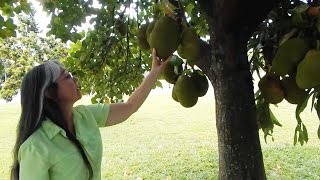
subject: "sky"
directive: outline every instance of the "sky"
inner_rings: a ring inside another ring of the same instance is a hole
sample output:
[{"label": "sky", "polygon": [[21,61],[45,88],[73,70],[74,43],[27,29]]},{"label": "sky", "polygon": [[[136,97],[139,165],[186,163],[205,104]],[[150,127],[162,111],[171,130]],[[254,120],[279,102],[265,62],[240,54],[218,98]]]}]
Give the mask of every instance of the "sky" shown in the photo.
[{"label": "sky", "polygon": [[47,25],[49,24],[50,20],[51,19],[49,15],[46,15],[48,14],[44,12],[43,13],[42,8],[39,2],[39,1],[34,0],[30,0],[31,4],[32,2],[33,8],[34,8],[36,12],[35,15],[35,19],[41,31],[43,31],[44,35],[48,30]]}]

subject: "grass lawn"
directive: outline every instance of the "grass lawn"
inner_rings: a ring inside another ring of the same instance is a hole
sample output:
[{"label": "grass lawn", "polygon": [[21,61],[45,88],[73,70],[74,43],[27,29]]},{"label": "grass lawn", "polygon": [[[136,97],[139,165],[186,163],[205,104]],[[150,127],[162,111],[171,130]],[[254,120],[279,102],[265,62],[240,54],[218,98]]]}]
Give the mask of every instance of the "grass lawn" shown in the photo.
[{"label": "grass lawn", "polygon": [[[104,150],[102,166],[102,173],[103,179],[112,179],[116,180],[127,179],[157,179],[161,180],[178,179],[189,179],[196,180],[217,179],[218,171],[218,152],[215,122],[214,96],[209,94],[202,98],[200,98],[198,103],[195,107],[187,109],[182,107],[172,99],[170,95],[165,95],[156,93],[152,93],[140,110],[127,121],[115,126],[101,129],[101,133],[103,138]],[[275,127],[274,134],[274,142],[269,138],[266,144],[261,133],[261,142],[263,151],[265,167],[268,179],[312,179],[316,180],[320,179],[320,141],[317,137],[317,129],[319,125],[319,121],[315,113],[310,113],[310,107],[307,111],[301,115],[308,129],[310,139],[308,143],[302,147],[299,145],[293,147],[293,138],[296,122],[294,113],[295,107],[284,102],[280,104],[278,108],[274,108],[274,112],[284,127]],[[0,179],[9,179],[9,167],[11,164],[11,152],[15,138],[15,128],[19,115],[20,109],[18,104],[6,104],[0,106]],[[84,104],[89,103],[88,99],[83,98],[79,103]]]}]

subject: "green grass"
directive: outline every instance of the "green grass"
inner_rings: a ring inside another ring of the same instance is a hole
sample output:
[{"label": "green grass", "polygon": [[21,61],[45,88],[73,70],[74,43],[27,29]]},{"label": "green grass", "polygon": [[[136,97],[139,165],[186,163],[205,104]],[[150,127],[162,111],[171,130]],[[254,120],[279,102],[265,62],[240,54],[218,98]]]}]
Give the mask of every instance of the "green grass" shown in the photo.
[{"label": "green grass", "polygon": [[[200,98],[198,103],[195,107],[187,109],[182,107],[171,99],[170,95],[153,94],[147,100],[138,112],[132,116],[129,120],[118,125],[101,129],[104,147],[104,152],[102,166],[102,173],[103,179],[113,179],[117,180],[126,179],[158,179],[162,180],[171,179],[217,179],[218,171],[218,151],[215,121],[214,97],[210,95]],[[275,114],[283,125],[283,127],[275,127],[274,134],[274,142],[269,138],[266,144],[261,133],[261,141],[264,157],[265,168],[267,173],[268,179],[320,179],[320,141],[317,137],[316,132],[319,125],[319,121],[316,115],[311,113],[309,109],[301,115],[308,129],[310,139],[308,143],[302,147],[299,145],[293,147],[293,136],[296,123],[294,112],[295,106],[285,103],[281,103],[278,108],[273,108]],[[0,105],[0,179],[8,179],[9,175],[9,167],[11,164],[11,152],[15,137],[15,128],[20,111],[18,104]],[[83,98],[79,104],[84,104],[88,103],[88,99]]]}]

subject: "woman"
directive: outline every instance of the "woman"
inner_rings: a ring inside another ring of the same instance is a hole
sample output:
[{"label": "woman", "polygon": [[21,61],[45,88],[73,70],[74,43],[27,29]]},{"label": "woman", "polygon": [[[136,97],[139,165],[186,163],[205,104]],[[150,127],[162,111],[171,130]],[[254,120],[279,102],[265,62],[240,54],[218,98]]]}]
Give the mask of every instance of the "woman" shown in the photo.
[{"label": "woman", "polygon": [[77,85],[76,79],[71,76],[59,63],[51,61],[46,62],[34,68],[26,74],[22,82],[21,89],[21,115],[17,130],[17,139],[14,150],[14,163],[11,172],[11,178],[15,180],[44,180],[48,179],[57,180],[62,180],[101,179],[102,142],[98,127],[109,126],[123,122],[136,112],[143,103],[151,90],[161,72],[168,61],[160,61],[153,48],[152,57],[152,67],[150,72],[145,78],[141,85],[135,90],[125,103],[103,104],[98,104],[73,107],[74,103],[81,98],[81,94]]}]

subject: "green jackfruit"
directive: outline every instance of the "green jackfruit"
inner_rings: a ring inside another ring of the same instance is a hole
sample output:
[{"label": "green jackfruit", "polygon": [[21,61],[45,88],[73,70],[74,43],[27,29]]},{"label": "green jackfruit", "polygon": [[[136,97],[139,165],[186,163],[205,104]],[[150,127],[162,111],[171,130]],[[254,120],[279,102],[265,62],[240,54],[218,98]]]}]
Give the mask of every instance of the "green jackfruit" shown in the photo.
[{"label": "green jackfruit", "polygon": [[268,74],[263,77],[260,80],[258,84],[259,90],[260,88],[261,93],[267,103],[276,104],[281,102],[284,98],[284,92],[281,86],[281,82],[279,78],[279,76],[271,75]]},{"label": "green jackfruit", "polygon": [[193,79],[195,87],[196,87],[197,91],[197,96],[200,97],[204,96],[207,93],[209,85],[208,81],[204,73],[200,70],[196,70],[191,74],[191,78]]},{"label": "green jackfruit", "polygon": [[147,37],[147,41],[149,42],[150,34],[152,31],[157,20],[158,19],[155,19],[151,22],[150,22],[147,28],[146,33]]},{"label": "green jackfruit", "polygon": [[174,86],[176,95],[178,100],[182,106],[188,108],[193,106],[197,103],[198,99],[196,92],[197,91],[194,85],[193,81],[190,76],[188,76],[184,74],[180,75],[175,85]]},{"label": "green jackfruit", "polygon": [[126,35],[126,34],[128,30],[127,24],[126,22],[119,19],[117,21],[116,19],[115,26],[115,27],[119,33],[123,36]]},{"label": "green jackfruit", "polygon": [[283,43],[278,49],[272,61],[272,66],[271,71],[275,72],[277,75],[282,76],[295,72],[296,68],[296,67],[303,58],[308,50],[308,45],[304,39],[296,38],[292,38]]},{"label": "green jackfruit", "polygon": [[174,55],[172,57],[166,65],[166,66],[161,74],[161,75],[168,83],[175,84],[178,78],[181,74],[183,70],[182,63],[183,65],[183,60],[178,57]]},{"label": "green jackfruit", "polygon": [[307,13],[306,13],[309,8],[310,7],[306,4],[302,4],[304,5],[300,5],[295,8],[291,17],[291,20],[292,24],[296,26],[301,28],[305,28],[310,25],[309,19]]},{"label": "green jackfruit", "polygon": [[172,99],[173,99],[177,102],[179,102],[176,92],[176,90],[175,85],[172,90]]},{"label": "green jackfruit", "polygon": [[[148,37],[148,41],[151,48],[155,48],[157,52],[157,56],[161,59],[165,59],[172,55],[174,51],[176,51],[178,47],[180,39],[179,31],[179,27],[173,19],[169,17],[165,16],[163,16],[158,19],[155,23]],[[147,32],[149,29],[148,27]]]},{"label": "green jackfruit", "polygon": [[320,85],[320,51],[318,50],[309,50],[304,58],[299,64],[297,68],[296,80],[297,84],[300,88],[305,89],[311,88]]},{"label": "green jackfruit", "polygon": [[147,40],[147,35],[146,33],[149,23],[145,24],[141,25],[141,26],[138,30],[138,34],[137,36],[138,40],[138,44],[140,48],[140,49],[145,50],[151,49],[150,48],[150,47]]},{"label": "green jackfruit", "polygon": [[190,28],[185,28],[182,33],[181,38],[181,43],[179,48],[178,46],[179,51],[179,55],[184,58],[188,60],[187,61],[190,65],[194,65],[200,56],[200,39],[194,30]]},{"label": "green jackfruit", "polygon": [[281,80],[281,84],[284,91],[285,97],[285,98],[289,103],[294,104],[298,104],[300,103],[307,97],[308,93],[308,92],[303,89],[299,88],[294,77],[286,77]]}]

